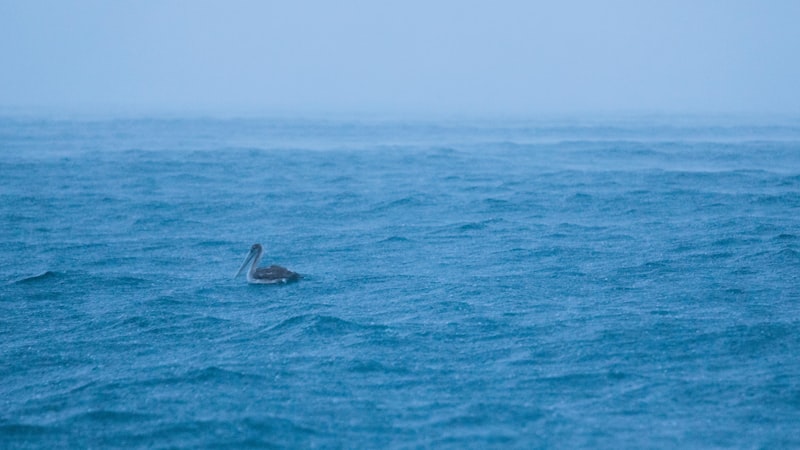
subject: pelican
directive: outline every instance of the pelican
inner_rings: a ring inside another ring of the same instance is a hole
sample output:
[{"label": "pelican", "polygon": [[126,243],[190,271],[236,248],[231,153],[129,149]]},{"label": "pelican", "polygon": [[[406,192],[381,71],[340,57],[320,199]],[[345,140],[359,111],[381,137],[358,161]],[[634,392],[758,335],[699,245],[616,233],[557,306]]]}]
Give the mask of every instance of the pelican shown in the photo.
[{"label": "pelican", "polygon": [[280,266],[274,265],[264,268],[257,268],[263,254],[263,249],[261,245],[257,243],[252,245],[249,253],[234,277],[235,278],[240,275],[248,264],[252,261],[252,265],[247,273],[247,281],[251,284],[272,284],[293,282],[298,280],[303,277],[297,273]]}]

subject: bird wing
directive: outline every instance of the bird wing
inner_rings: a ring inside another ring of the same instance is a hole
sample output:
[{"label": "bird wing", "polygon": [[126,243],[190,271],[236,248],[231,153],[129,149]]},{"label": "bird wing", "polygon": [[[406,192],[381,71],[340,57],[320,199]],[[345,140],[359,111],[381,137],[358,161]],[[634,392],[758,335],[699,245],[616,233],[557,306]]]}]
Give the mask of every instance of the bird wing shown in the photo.
[{"label": "bird wing", "polygon": [[298,274],[280,266],[272,265],[272,266],[257,269],[255,274],[255,278],[262,279],[294,279],[299,278]]}]

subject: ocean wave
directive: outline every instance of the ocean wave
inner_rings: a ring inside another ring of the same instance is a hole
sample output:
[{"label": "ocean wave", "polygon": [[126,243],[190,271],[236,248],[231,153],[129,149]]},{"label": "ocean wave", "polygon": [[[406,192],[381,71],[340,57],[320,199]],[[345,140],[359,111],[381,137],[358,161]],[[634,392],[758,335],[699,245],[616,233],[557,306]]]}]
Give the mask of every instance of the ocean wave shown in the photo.
[{"label": "ocean wave", "polygon": [[262,375],[214,366],[209,366],[200,369],[196,369],[186,372],[182,376],[172,379],[177,382],[202,383],[207,382],[211,382],[215,383],[220,382],[232,383],[253,382],[261,382],[266,378]]},{"label": "ocean wave", "polygon": [[64,436],[65,433],[69,433],[70,429],[51,424],[46,425],[2,420],[0,423],[0,447],[7,448],[44,448],[56,442],[63,442],[63,439],[55,438],[53,436]]},{"label": "ocean wave", "polygon": [[74,414],[67,418],[60,421],[63,426],[71,427],[80,422],[88,422],[94,425],[104,424],[110,426],[117,424],[134,422],[141,425],[144,422],[161,419],[159,415],[155,414],[132,411],[113,410],[103,409],[96,409],[88,411]]},{"label": "ocean wave", "polygon": [[510,210],[515,206],[513,202],[505,199],[493,198],[485,198],[481,201],[483,203],[492,209],[499,211],[506,211]]},{"label": "ocean wave", "polygon": [[456,228],[460,231],[464,231],[481,230],[485,229],[488,225],[486,222],[471,222],[460,225]]},{"label": "ocean wave", "polygon": [[408,238],[401,236],[392,236],[387,238],[386,238],[379,241],[379,243],[405,243],[412,242],[412,240]]},{"label": "ocean wave", "polygon": [[227,240],[202,240],[194,244],[194,246],[204,248],[228,247],[229,247],[234,245],[238,243],[233,241]]},{"label": "ocean wave", "polygon": [[429,233],[433,235],[442,235],[469,236],[468,232],[481,231],[498,224],[502,224],[506,222],[503,218],[490,218],[484,220],[463,222],[461,221],[439,226],[430,230]]},{"label": "ocean wave", "polygon": [[354,359],[348,363],[348,371],[362,374],[367,373],[390,374],[406,373],[410,372],[404,367],[398,367],[385,364],[373,359]]},{"label": "ocean wave", "polygon": [[800,193],[791,192],[774,195],[761,195],[755,196],[753,203],[759,205],[778,205],[795,208],[800,207]]},{"label": "ocean wave", "polygon": [[432,199],[428,195],[421,194],[417,195],[411,195],[393,200],[381,202],[371,208],[370,212],[374,213],[381,212],[386,212],[391,210],[423,206],[432,202]]},{"label": "ocean wave", "polygon": [[[129,439],[148,447],[154,442],[164,447],[201,447],[282,448],[311,447],[310,441],[323,433],[304,424],[299,420],[264,414],[237,420],[165,420],[150,429],[131,434]],[[125,439],[125,435],[119,438]]]},{"label": "ocean wave", "polygon": [[794,263],[800,262],[800,251],[793,249],[789,248],[785,248],[777,252],[777,256],[782,260],[788,262],[796,262]]},{"label": "ocean wave", "polygon": [[17,284],[27,284],[49,282],[60,280],[64,278],[64,273],[52,271],[46,271],[36,275],[23,278],[18,280],[13,283]]},{"label": "ocean wave", "polygon": [[347,335],[379,330],[383,330],[387,327],[380,325],[364,325],[346,320],[333,316],[310,314],[305,314],[289,318],[270,328],[267,332],[282,335],[298,333],[309,336],[321,336],[326,337],[340,335]]}]

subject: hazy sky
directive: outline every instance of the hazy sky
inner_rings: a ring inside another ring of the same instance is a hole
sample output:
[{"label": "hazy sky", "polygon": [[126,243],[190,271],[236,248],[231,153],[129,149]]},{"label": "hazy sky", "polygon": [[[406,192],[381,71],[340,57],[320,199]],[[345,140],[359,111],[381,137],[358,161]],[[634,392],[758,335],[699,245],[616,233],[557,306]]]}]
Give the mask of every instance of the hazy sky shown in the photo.
[{"label": "hazy sky", "polygon": [[127,110],[160,112],[279,113],[357,113],[511,115],[559,113],[664,112],[800,113],[800,1],[607,0],[583,1],[350,1],[293,1],[0,0],[0,107],[69,110]]}]

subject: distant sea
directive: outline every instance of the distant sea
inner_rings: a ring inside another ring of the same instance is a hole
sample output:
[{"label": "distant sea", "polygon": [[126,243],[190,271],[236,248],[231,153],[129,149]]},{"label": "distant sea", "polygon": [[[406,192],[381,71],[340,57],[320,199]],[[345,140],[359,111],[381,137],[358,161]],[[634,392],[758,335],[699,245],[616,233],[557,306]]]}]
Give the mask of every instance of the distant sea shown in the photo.
[{"label": "distant sea", "polygon": [[[657,117],[606,119],[458,121],[251,119],[67,119],[3,116],[0,120],[0,448],[214,447],[475,448],[685,448],[689,447],[800,448],[800,120]],[[266,248],[265,264],[280,264],[305,275],[299,283],[260,287],[232,277],[255,242]]]}]

